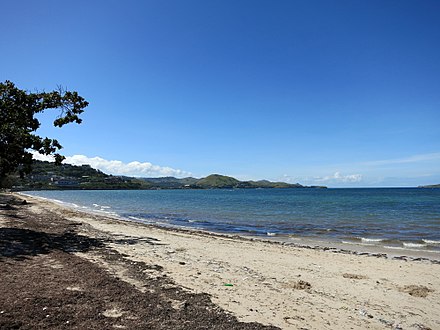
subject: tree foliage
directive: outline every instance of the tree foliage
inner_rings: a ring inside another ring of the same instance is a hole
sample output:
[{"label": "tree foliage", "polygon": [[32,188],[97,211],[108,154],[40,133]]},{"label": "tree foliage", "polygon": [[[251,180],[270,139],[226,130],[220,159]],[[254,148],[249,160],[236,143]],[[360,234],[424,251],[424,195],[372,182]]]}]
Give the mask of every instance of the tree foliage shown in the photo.
[{"label": "tree foliage", "polygon": [[50,92],[36,92],[34,93],[19,89],[10,81],[0,82],[0,181],[8,174],[18,170],[22,174],[30,172],[32,163],[32,150],[44,155],[54,155],[57,164],[61,163],[64,158],[58,152],[62,147],[57,140],[39,136],[34,133],[40,126],[40,121],[34,116],[49,109],[58,111],[58,115],[52,124],[57,127],[61,127],[66,124],[74,122],[80,124],[82,120],[79,116],[88,105],[88,102],[76,92],[67,91],[60,88]]}]

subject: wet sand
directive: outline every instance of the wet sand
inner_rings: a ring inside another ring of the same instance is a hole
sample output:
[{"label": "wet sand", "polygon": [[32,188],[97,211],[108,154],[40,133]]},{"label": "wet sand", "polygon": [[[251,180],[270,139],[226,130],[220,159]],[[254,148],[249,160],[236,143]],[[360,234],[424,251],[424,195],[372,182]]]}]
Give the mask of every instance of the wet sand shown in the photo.
[{"label": "wet sand", "polygon": [[[116,252],[131,262],[154,266],[142,272],[151,280],[157,280],[166,275],[177,287],[191,294],[208,294],[213,303],[243,322],[255,322],[287,329],[381,329],[387,328],[401,329],[440,329],[440,264],[426,257],[390,255],[380,251],[369,251],[319,245],[287,244],[199,232],[159,228],[149,225],[119,220],[69,209],[48,201],[25,197],[31,203],[25,212],[38,216],[50,214],[75,224],[77,234],[103,242],[105,248]],[[89,261],[142,291],[142,281],[131,279],[113,262],[91,251],[73,251],[74,256]],[[2,219],[0,226],[6,226]]]}]

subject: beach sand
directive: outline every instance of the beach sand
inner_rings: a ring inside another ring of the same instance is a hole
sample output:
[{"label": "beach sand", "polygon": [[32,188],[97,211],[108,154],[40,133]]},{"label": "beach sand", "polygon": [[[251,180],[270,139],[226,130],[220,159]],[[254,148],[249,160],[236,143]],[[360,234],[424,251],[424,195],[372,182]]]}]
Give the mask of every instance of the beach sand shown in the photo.
[{"label": "beach sand", "polygon": [[[387,257],[380,253],[366,254],[323,248],[303,247],[239,237],[173,229],[165,229],[139,223],[120,220],[70,209],[48,201],[26,196],[29,205],[16,207],[23,209],[23,216],[55,219],[62,219],[72,224],[70,230],[76,234],[103,243],[101,248],[67,251],[74,257],[92,263],[119,281],[129,284],[142,294],[148,294],[149,290],[146,283],[167,278],[168,284],[188,294],[208,294],[212,302],[220,308],[218,312],[235,317],[240,322],[258,322],[249,325],[251,329],[264,325],[290,329],[440,329],[440,264],[431,260]],[[142,277],[132,276],[127,267],[130,263],[143,266]],[[123,257],[123,263],[102,256],[102,249],[115,252]],[[123,314],[115,307],[105,309],[123,326]],[[1,215],[0,227],[9,228],[15,219]],[[181,310],[186,301],[170,299],[173,310]],[[234,323],[236,328],[243,328],[247,323]],[[181,328],[204,328],[201,324]],[[40,254],[28,258],[41,258]]]}]

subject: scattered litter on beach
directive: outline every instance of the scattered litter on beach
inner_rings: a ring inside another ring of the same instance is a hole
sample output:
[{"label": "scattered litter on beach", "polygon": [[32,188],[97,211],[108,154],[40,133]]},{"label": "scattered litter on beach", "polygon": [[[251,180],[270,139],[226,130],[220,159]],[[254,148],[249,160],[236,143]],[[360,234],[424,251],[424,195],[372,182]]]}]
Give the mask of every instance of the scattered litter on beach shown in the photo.
[{"label": "scattered litter on beach", "polygon": [[359,312],[360,315],[366,317],[370,318],[374,318],[372,314],[371,316],[371,314],[367,312],[368,311],[364,309],[360,309]]}]

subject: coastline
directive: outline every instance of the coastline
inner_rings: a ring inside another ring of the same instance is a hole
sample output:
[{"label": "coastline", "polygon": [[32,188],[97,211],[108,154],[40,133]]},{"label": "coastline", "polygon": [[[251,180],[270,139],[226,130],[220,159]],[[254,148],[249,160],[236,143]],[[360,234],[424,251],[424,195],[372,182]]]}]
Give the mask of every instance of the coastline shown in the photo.
[{"label": "coastline", "polygon": [[326,237],[311,237],[282,235],[267,233],[267,236],[255,236],[251,234],[219,232],[191,227],[146,222],[141,219],[131,217],[125,218],[109,210],[108,205],[105,209],[97,210],[85,209],[75,204],[49,198],[27,194],[26,192],[14,192],[14,194],[28,198],[33,198],[45,202],[49,202],[59,206],[83,213],[86,215],[96,215],[126,222],[131,222],[177,232],[198,234],[254,241],[254,240],[269,243],[287,245],[301,248],[328,251],[335,253],[362,255],[381,258],[398,259],[408,261],[421,261],[428,260],[431,262],[440,264],[440,250],[433,250],[414,247],[405,247],[391,246],[377,243],[383,240],[371,239],[359,239],[359,241],[347,240],[343,241]]},{"label": "coastline", "polygon": [[[117,251],[129,261],[161,266],[161,271],[152,269],[148,274],[152,279],[165,275],[180,287],[192,293],[208,293],[214,303],[244,322],[257,322],[286,329],[308,328],[313,329],[356,329],[394,327],[427,329],[440,327],[440,280],[437,275],[440,267],[436,260],[428,260],[418,257],[398,254],[384,256],[381,251],[364,252],[335,247],[323,241],[321,245],[311,244],[278,242],[271,239],[260,239],[177,228],[162,228],[67,208],[53,202],[26,195],[26,200],[31,201],[27,211],[32,214],[54,214],[73,223],[81,223],[76,228],[78,233],[87,237],[103,239],[107,248]],[[112,265],[89,252],[76,252],[75,255],[110,269]],[[122,273],[117,273],[122,280],[127,280]]]}]

